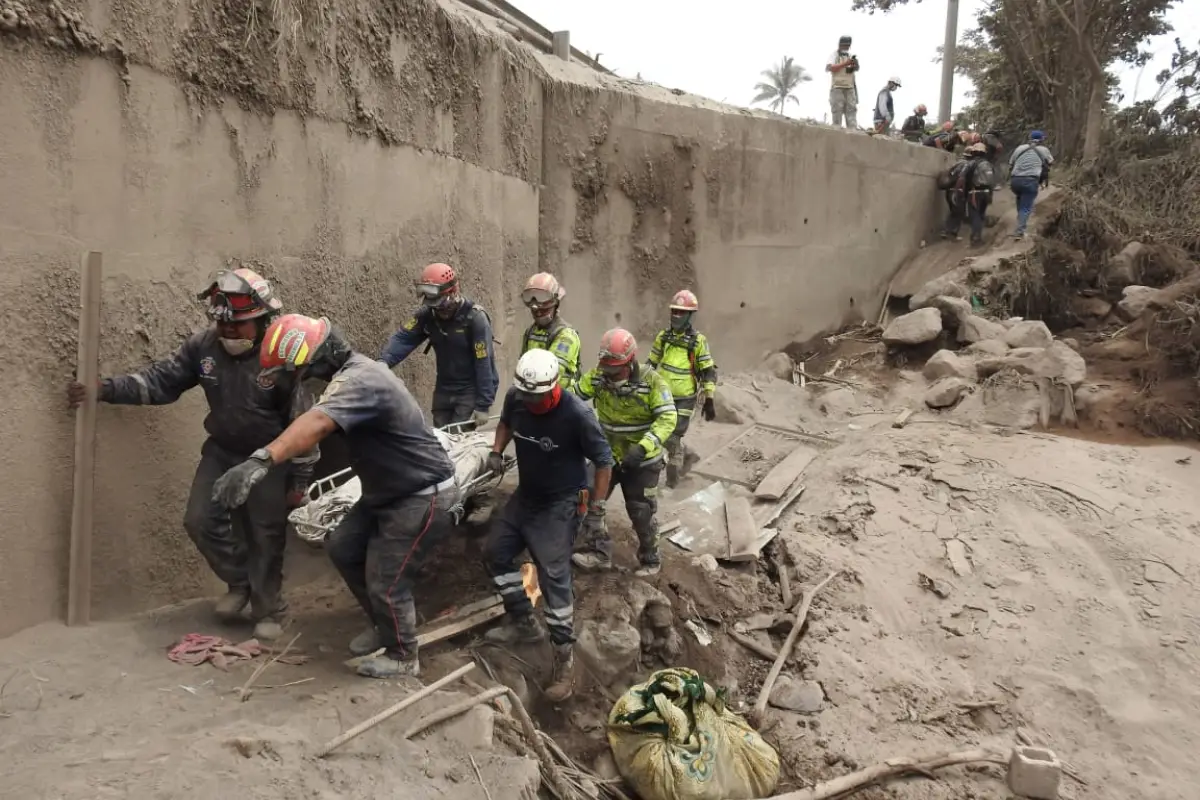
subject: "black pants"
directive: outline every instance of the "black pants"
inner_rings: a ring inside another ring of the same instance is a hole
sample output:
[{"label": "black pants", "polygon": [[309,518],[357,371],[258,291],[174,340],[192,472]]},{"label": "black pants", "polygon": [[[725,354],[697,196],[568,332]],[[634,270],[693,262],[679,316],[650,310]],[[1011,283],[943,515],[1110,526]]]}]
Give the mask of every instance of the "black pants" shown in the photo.
[{"label": "black pants", "polygon": [[[466,422],[471,420],[475,407],[475,391],[451,392],[435,389],[432,401],[432,409],[433,427],[439,428],[455,422]],[[474,424],[457,427],[456,431],[469,431],[474,430]]]},{"label": "black pants", "polygon": [[504,602],[506,612],[514,619],[532,614],[533,608],[525,592],[516,560],[527,548],[537,569],[539,585],[545,604],[545,620],[553,644],[569,644],[574,642],[571,555],[576,531],[579,525],[579,496],[573,495],[542,503],[534,503],[523,499],[518,492],[510,497],[500,516],[493,521],[484,548],[485,565]]},{"label": "black pants", "polygon": [[256,621],[281,614],[287,610],[282,595],[282,577],[288,509],[286,495],[289,464],[272,467],[264,480],[254,487],[244,505],[231,511],[212,500],[213,484],[229,469],[245,460],[245,456],[229,453],[210,439],[203,444],[201,457],[192,484],[184,518],[185,530],[214,573],[234,591],[249,590],[252,614]]},{"label": "black pants", "polygon": [[[631,470],[625,470],[618,463],[613,469],[608,495],[610,497],[617,486],[621,487],[626,509],[639,542],[639,561],[644,564],[657,564],[660,560],[658,544],[657,503],[658,485],[664,462],[660,459],[652,463],[642,464]],[[612,537],[606,532],[583,543],[582,550],[590,550],[612,558]],[[593,472],[589,464],[589,476]]]},{"label": "black pants", "polygon": [[677,467],[682,467],[685,451],[682,440],[688,429],[696,407],[696,396],[685,398],[676,398],[674,402],[677,410],[677,424],[672,434],[664,444],[664,448],[667,452],[669,462]]},{"label": "black pants", "polygon": [[444,540],[452,527],[449,511],[455,500],[455,490],[449,489],[436,494],[410,496],[381,507],[369,507],[360,502],[353,506],[344,519],[327,537],[325,545],[329,557],[379,633],[381,644],[392,658],[407,659],[415,657],[417,649],[416,615],[412,592],[412,576],[424,557]]},{"label": "black pants", "polygon": [[986,218],[986,212],[990,202],[990,194],[986,192],[975,192],[959,195],[952,201],[948,194],[947,201],[950,206],[950,213],[947,219],[945,229],[946,234],[957,236],[965,217],[969,220],[971,231],[971,242],[976,243],[981,242]]}]

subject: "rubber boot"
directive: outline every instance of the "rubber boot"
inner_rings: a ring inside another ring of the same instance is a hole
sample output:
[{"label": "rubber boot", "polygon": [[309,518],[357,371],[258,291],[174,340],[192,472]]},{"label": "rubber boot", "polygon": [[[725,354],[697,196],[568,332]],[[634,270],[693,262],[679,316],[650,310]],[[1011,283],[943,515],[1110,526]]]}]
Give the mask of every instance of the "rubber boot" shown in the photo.
[{"label": "rubber boot", "polygon": [[550,683],[545,688],[544,693],[546,700],[556,704],[564,702],[572,696],[575,686],[575,678],[573,644],[554,645],[554,656],[552,677]]},{"label": "rubber boot", "polygon": [[220,620],[227,622],[243,621],[242,613],[249,604],[250,598],[249,587],[230,587],[229,591],[216,600],[214,607],[214,614]]},{"label": "rubber boot", "polygon": [[361,676],[382,679],[386,679],[410,677],[418,677],[420,673],[419,662],[415,653],[411,658],[401,659],[385,653],[381,655],[365,658],[356,666],[356,673]]},{"label": "rubber boot", "polygon": [[491,629],[485,633],[484,640],[489,643],[501,645],[526,644],[533,644],[542,642],[545,637],[545,633],[541,625],[532,614],[514,619],[509,617],[502,625]]},{"label": "rubber boot", "polygon": [[372,627],[354,637],[349,644],[348,649],[353,656],[358,657],[369,655],[377,650],[381,647],[380,638],[377,629]]}]

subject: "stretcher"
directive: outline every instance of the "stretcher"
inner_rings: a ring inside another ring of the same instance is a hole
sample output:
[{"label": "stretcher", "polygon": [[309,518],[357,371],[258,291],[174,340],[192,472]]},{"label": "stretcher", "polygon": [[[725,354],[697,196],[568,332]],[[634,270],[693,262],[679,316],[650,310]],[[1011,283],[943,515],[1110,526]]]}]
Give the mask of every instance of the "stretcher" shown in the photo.
[{"label": "stretcher", "polygon": [[[297,536],[313,545],[321,545],[325,538],[341,521],[353,505],[360,499],[362,490],[360,481],[350,467],[317,480],[309,489],[305,504],[293,510],[288,518]],[[496,486],[502,477],[487,469],[487,458],[492,448],[493,432],[461,431],[462,423],[456,423],[433,431],[454,464],[456,481],[456,497],[452,512],[456,524],[461,521],[470,500],[485,493]],[[505,471],[515,466],[515,457],[505,456]]]}]

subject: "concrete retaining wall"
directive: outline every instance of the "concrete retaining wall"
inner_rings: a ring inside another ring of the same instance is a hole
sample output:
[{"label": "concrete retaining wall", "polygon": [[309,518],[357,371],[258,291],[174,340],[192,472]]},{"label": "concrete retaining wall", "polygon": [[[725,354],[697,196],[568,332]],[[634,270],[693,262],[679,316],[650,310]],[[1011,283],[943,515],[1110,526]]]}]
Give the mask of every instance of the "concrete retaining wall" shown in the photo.
[{"label": "concrete retaining wall", "polygon": [[[270,20],[252,19],[243,0],[214,0],[176,9],[115,0],[31,17],[17,35],[0,34],[0,287],[8,356],[0,361],[5,396],[0,432],[8,453],[0,470],[0,636],[63,614],[70,514],[73,419],[61,398],[75,359],[79,254],[91,248],[105,253],[102,371],[112,374],[169,354],[202,319],[193,294],[210,271],[234,259],[252,262],[276,281],[289,308],[332,317],[371,355],[411,309],[410,280],[429,260],[448,260],[463,271],[469,293],[485,302],[497,325],[506,373],[526,317],[516,298],[526,276],[540,267],[560,273],[569,289],[566,314],[583,331],[588,359],[601,330],[621,322],[644,338],[663,320],[665,298],[682,285],[699,290],[705,327],[725,369],[748,365],[760,352],[876,310],[889,275],[918,240],[936,207],[928,182],[941,161],[932,152],[794,124],[554,80],[524,47],[423,0],[369,4],[358,18],[337,17],[301,45],[277,47]],[[101,408],[99,420],[94,615],[113,616],[210,591],[213,582],[178,524],[199,447],[203,399],[196,392],[171,408]],[[423,399],[432,385],[427,356],[401,369]]]}]

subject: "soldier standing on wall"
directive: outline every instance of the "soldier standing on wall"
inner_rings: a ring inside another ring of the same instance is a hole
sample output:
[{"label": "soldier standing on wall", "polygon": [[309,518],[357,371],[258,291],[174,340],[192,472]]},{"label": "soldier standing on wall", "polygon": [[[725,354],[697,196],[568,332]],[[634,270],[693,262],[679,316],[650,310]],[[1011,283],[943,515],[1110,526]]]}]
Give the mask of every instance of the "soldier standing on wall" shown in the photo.
[{"label": "soldier standing on wall", "polygon": [[433,425],[440,428],[453,423],[468,423],[462,429],[471,430],[486,423],[499,383],[495,362],[491,321],[483,307],[462,296],[455,271],[448,264],[435,263],[425,267],[416,285],[423,306],[389,338],[380,358],[390,367],[399,364],[424,342],[434,350],[436,361],[436,380],[432,405]]},{"label": "soldier standing on wall", "polygon": [[[172,357],[155,363],[139,372],[101,379],[98,400],[112,404],[161,405],[174,403],[183,393],[200,384],[210,407],[203,424],[207,433],[185,511],[184,528],[214,573],[228,585],[228,592],[215,602],[215,614],[224,621],[237,621],[248,604],[255,622],[254,637],[268,641],[282,635],[286,609],[282,594],[282,573],[288,511],[303,502],[319,452],[315,445],[272,467],[247,499],[245,506],[232,513],[213,501],[213,486],[223,473],[272,440],[311,406],[311,398],[299,381],[261,382],[257,351],[269,322],[281,313],[282,305],[266,279],[245,268],[219,272],[199,297],[206,300],[213,326],[188,338]],[[76,381],[67,386],[70,406],[81,404],[86,389]]]}]

